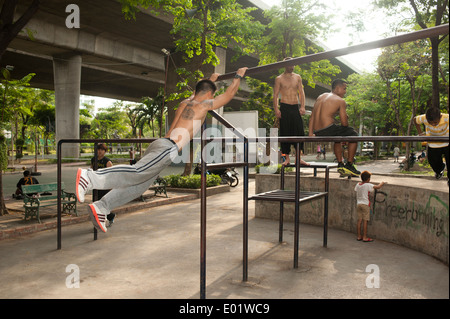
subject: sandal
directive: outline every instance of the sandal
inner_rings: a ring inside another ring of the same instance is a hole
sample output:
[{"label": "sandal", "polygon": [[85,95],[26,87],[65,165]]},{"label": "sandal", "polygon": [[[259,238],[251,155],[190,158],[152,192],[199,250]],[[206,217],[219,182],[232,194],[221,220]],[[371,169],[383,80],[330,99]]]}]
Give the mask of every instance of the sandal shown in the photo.
[{"label": "sandal", "polygon": [[371,238],[367,238],[366,240],[363,240],[363,242],[372,242],[375,240]]}]

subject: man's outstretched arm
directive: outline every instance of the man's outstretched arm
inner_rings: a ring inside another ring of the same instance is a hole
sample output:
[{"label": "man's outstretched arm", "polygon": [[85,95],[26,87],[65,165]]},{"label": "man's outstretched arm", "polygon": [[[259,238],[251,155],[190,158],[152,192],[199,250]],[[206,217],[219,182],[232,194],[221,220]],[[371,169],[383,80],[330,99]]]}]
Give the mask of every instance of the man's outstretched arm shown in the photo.
[{"label": "man's outstretched arm", "polygon": [[244,66],[244,68],[239,69],[236,74],[238,76],[234,78],[231,84],[224,93],[216,97],[213,101],[211,108],[213,110],[217,109],[229,103],[233,98],[237,92],[239,88],[241,80],[244,76],[248,68]]}]

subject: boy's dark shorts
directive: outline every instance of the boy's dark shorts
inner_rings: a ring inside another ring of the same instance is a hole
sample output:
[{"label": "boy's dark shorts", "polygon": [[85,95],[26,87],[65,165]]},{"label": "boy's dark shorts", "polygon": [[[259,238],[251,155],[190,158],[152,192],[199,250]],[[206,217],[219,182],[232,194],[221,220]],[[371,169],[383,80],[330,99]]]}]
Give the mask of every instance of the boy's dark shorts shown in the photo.
[{"label": "boy's dark shorts", "polygon": [[331,124],[331,125],[322,129],[314,131],[315,136],[358,136],[358,134],[352,127],[340,126],[335,124]]}]

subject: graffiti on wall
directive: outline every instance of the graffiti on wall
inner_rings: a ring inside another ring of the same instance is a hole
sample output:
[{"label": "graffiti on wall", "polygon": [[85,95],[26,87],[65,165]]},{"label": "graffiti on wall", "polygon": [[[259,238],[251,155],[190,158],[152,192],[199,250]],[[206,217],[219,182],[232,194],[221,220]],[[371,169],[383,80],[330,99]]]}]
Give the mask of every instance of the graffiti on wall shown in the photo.
[{"label": "graffiti on wall", "polygon": [[373,210],[374,220],[385,221],[391,220],[398,225],[403,225],[407,228],[419,230],[425,229],[430,232],[434,233],[438,237],[444,236],[448,239],[449,233],[449,208],[448,204],[436,195],[431,194],[426,202],[419,203],[412,201],[401,202],[394,198],[390,198],[387,193],[380,191],[376,191],[374,197]]}]

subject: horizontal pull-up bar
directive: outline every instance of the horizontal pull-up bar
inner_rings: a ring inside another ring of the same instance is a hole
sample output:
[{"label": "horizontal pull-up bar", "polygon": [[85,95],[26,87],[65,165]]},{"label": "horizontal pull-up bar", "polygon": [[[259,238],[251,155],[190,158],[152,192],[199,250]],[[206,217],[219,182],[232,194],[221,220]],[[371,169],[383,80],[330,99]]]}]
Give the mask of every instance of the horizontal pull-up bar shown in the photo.
[{"label": "horizontal pull-up bar", "polygon": [[[449,33],[449,24],[439,26],[430,28],[384,39],[343,48],[309,55],[288,60],[251,68],[247,70],[246,75],[251,76],[249,75],[275,70],[288,66],[304,64],[346,55],[369,50],[375,49],[422,39],[436,37],[440,35]],[[218,77],[218,81],[229,79],[235,76],[236,72],[224,74]]]},{"label": "horizontal pull-up bar", "polygon": [[[311,137],[307,136],[303,137],[278,137],[247,137],[247,141],[250,143],[261,142],[267,142],[276,143],[276,142],[285,143],[320,142],[364,142],[368,141],[375,142],[445,142],[449,143],[449,138],[445,136],[440,137],[436,136],[329,136]],[[236,137],[213,137],[209,138],[206,138],[205,141],[215,143],[223,142],[223,141],[231,143],[231,142],[244,143],[244,140]],[[200,138],[195,138],[194,141],[200,141]]]},{"label": "horizontal pull-up bar", "polygon": [[[318,137],[316,136],[312,137],[308,136],[300,137],[263,137],[247,137],[243,138],[237,137],[215,137],[205,138],[205,141],[210,142],[222,142],[222,141],[243,143],[247,139],[249,143],[262,142],[281,142],[286,143],[309,142],[366,142],[364,141],[380,142],[449,142],[449,137],[425,136],[322,136]],[[62,144],[83,143],[150,143],[156,140],[158,138],[142,138],[140,139],[134,138],[132,139],[62,139],[57,143],[61,146]],[[195,138],[192,140],[200,142],[201,138]]]}]

